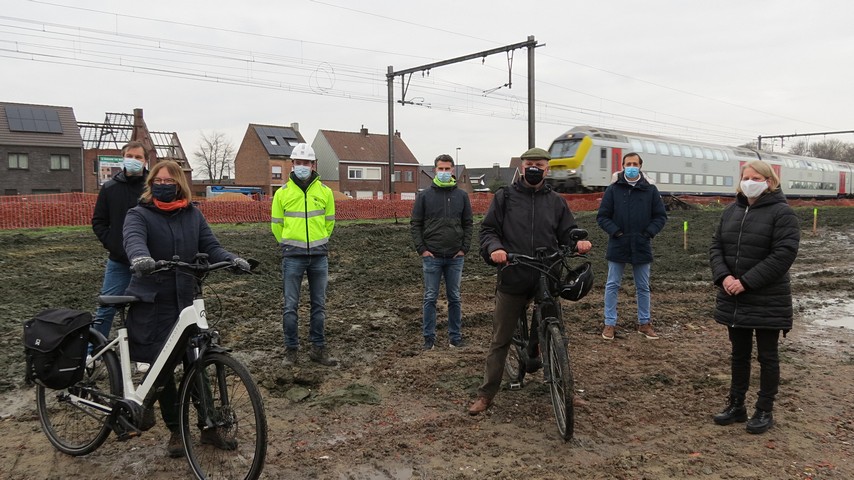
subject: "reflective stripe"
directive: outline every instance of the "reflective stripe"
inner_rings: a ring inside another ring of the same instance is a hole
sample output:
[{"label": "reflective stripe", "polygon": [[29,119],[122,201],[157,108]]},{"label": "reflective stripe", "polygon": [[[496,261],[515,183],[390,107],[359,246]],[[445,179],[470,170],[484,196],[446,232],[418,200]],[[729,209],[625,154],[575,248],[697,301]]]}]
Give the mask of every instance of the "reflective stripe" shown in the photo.
[{"label": "reflective stripe", "polygon": [[327,221],[334,221],[335,219],[335,215],[329,215],[325,217],[326,222]]},{"label": "reflective stripe", "polygon": [[[281,245],[285,245],[299,247],[305,247],[307,243],[303,241],[283,239],[280,243]],[[329,238],[325,238],[308,243],[308,248],[313,248],[328,243]]]},{"label": "reflective stripe", "polygon": [[284,221],[284,219],[282,218],[272,218],[271,223],[283,223]]},{"label": "reflective stripe", "polygon": [[303,212],[305,211],[293,212],[285,212],[282,214],[286,217],[308,218],[322,215],[326,212],[323,210],[312,210],[314,211]]}]

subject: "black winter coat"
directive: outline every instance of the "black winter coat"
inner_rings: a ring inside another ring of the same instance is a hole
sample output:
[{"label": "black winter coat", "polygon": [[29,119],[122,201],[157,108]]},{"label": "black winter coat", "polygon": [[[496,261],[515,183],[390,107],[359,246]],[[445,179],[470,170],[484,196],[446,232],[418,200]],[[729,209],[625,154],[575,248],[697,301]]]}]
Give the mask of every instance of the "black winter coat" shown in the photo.
[{"label": "black winter coat", "polygon": [[109,258],[114,261],[128,265],[130,264],[123,247],[123,224],[128,210],[136,206],[144,188],[144,180],[148,171],[139,176],[126,176],[123,169],[104,185],[99,192],[92,218],[92,229],[102,244],[109,252]]},{"label": "black winter coat", "polygon": [[473,224],[471,205],[467,193],[456,186],[441,187],[433,183],[432,188],[426,189],[418,194],[414,203],[410,221],[412,238],[417,252],[421,255],[426,251],[430,251],[434,256],[442,258],[452,258],[460,251],[466,253],[470,250]]},{"label": "black winter coat", "polygon": [[[716,322],[733,327],[777,329],[789,331],[792,327],[792,299],[790,281],[788,272],[798,253],[800,233],[798,217],[790,207],[781,191],[764,193],[751,206],[743,195],[739,194],[736,201],[724,210],[710,248],[710,261],[714,284],[719,287],[714,315]],[[723,281],[729,274],[740,280],[745,289],[743,293],[733,296],[726,293],[721,286]]]},{"label": "black winter coat", "polygon": [[[490,254],[495,250],[502,249],[507,252],[533,256],[538,248],[545,247],[550,251],[556,251],[559,246],[569,245],[571,241],[569,235],[570,231],[578,226],[565,200],[548,186],[536,190],[523,184],[521,179],[510,186],[496,192],[481,226],[480,235],[481,254],[487,262]],[[516,295],[533,295],[536,288],[540,272],[522,265],[512,265],[499,270],[497,290]]]},{"label": "black winter coat", "polygon": [[597,217],[597,223],[609,236],[606,259],[612,262],[638,265],[653,262],[652,240],[663,228],[667,219],[666,211],[657,187],[651,184],[643,176],[634,186],[629,184],[621,171],[617,181],[608,187],[601,202]]},{"label": "black winter coat", "polygon": [[[162,211],[153,205],[142,203],[128,212],[124,225],[124,246],[130,259],[148,256],[156,260],[171,260],[177,255],[182,261],[191,262],[197,253],[207,253],[211,263],[235,259],[235,255],[223,249],[210,228],[200,210],[192,205],[170,212]],[[181,310],[192,304],[195,292],[195,278],[177,270],[132,278],[126,294],[138,297],[142,301],[131,305],[127,321],[131,358],[136,361],[152,363],[175,324]]]}]

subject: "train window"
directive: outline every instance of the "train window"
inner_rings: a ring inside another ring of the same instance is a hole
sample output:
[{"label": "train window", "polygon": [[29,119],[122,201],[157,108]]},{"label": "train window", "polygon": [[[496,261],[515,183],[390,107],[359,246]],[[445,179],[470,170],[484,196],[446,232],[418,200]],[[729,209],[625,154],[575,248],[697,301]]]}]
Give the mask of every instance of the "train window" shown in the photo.
[{"label": "train window", "polygon": [[683,177],[683,182],[684,184],[689,185],[693,184],[693,174],[685,174]]},{"label": "train window", "polygon": [[727,152],[725,151],[723,151],[723,157],[724,161],[729,161],[729,157]]},{"label": "train window", "polygon": [[679,145],[670,143],[670,151],[671,155],[678,156],[680,155],[680,149]]},{"label": "train window", "polygon": [[733,177],[729,176],[725,176],[727,177],[724,177],[724,186],[731,187],[733,186]]},{"label": "train window", "polygon": [[699,175],[695,175],[694,180],[694,184],[697,185],[702,185],[704,182],[704,177],[705,176],[697,174]]},{"label": "train window", "polygon": [[641,152],[643,151],[643,147],[641,141],[637,139],[630,139],[630,142],[632,146],[633,151],[636,152]]},{"label": "train window", "polygon": [[665,172],[662,172],[659,176],[658,182],[662,184],[669,184],[670,182],[670,174]]},{"label": "train window", "polygon": [[686,145],[681,145],[682,155],[683,156],[688,158],[692,158],[694,156],[690,147]]},{"label": "train window", "polygon": [[723,152],[719,150],[716,149],[712,151],[716,161],[722,161],[724,160],[723,156]]},{"label": "train window", "polygon": [[608,164],[608,149],[606,148],[601,148],[600,151],[600,170],[604,171],[607,170]]},{"label": "train window", "polygon": [[682,182],[682,175],[679,173],[673,173],[672,176],[672,182],[675,184],[681,184]]},{"label": "train window", "polygon": [[704,155],[705,159],[709,160],[713,160],[714,158],[714,156],[710,148],[703,148]]},{"label": "train window", "polygon": [[694,154],[695,157],[698,158],[702,159],[703,157],[703,153],[701,148],[696,146],[692,147]]},{"label": "train window", "polygon": [[709,186],[711,186],[715,184],[715,177],[712,175],[707,175],[705,178],[705,184]]},{"label": "train window", "polygon": [[670,155],[669,150],[667,144],[663,142],[657,142],[657,147],[659,152],[663,155]]},{"label": "train window", "polygon": [[723,186],[724,184],[724,177],[722,176],[715,176],[715,185],[718,186]]},{"label": "train window", "polygon": [[643,141],[644,147],[644,152],[652,154],[656,154],[656,148],[654,142],[653,142],[649,140],[645,140]]},{"label": "train window", "polygon": [[581,141],[576,139],[572,139],[568,140],[555,141],[550,148],[550,154],[552,158],[562,158],[575,156],[577,150],[581,143]]},{"label": "train window", "polygon": [[648,180],[651,183],[655,183],[657,180],[657,173],[655,172],[645,172],[644,175]]}]

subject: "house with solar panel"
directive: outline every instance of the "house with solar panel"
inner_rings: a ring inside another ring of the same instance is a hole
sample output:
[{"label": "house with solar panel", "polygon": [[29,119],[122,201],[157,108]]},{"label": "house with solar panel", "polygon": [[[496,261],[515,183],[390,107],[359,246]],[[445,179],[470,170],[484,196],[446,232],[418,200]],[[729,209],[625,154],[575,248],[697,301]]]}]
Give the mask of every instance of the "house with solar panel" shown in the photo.
[{"label": "house with solar panel", "polygon": [[72,107],[38,105],[0,102],[0,195],[11,195],[83,192],[83,144]]},{"label": "house with solar panel", "polygon": [[290,154],[297,143],[306,143],[301,134],[297,123],[293,123],[289,126],[281,126],[254,124],[249,124],[234,160],[236,183],[240,185],[261,187],[266,195],[273,195],[277,189],[286,184],[291,170]]}]

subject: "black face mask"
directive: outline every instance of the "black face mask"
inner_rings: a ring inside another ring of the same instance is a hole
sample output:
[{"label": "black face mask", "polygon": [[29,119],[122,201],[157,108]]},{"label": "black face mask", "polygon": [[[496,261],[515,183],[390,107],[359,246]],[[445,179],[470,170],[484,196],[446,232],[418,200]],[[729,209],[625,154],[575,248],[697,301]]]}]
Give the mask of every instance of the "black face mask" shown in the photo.
[{"label": "black face mask", "polygon": [[526,168],[524,172],[524,178],[527,183],[533,186],[538,185],[543,180],[544,174],[544,170],[533,166]]},{"label": "black face mask", "polygon": [[153,198],[161,202],[167,203],[175,200],[177,196],[177,185],[163,184],[151,184],[151,191]]}]

